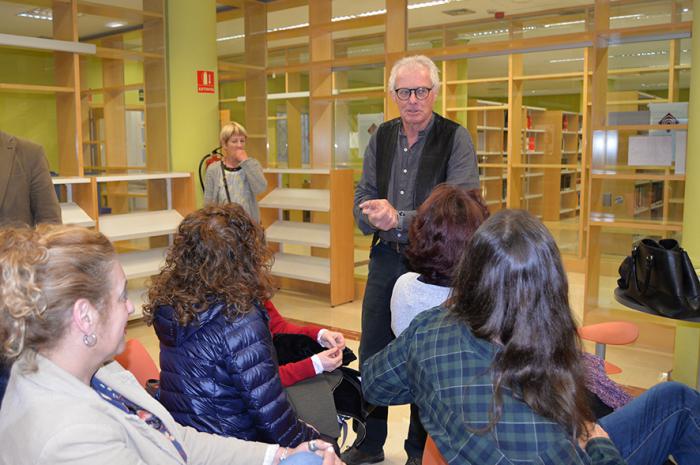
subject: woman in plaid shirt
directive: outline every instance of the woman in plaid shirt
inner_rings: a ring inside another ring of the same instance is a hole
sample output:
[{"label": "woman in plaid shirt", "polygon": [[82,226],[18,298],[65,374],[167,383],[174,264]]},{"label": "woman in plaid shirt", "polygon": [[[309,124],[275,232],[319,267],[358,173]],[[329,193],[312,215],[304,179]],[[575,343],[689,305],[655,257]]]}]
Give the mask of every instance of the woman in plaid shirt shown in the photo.
[{"label": "woman in plaid shirt", "polygon": [[679,465],[700,463],[700,394],[678,383],[663,383],[596,423],[587,402],[580,342],[568,302],[568,284],[557,246],[541,222],[525,211],[506,210],[496,213],[479,228],[467,246],[457,270],[451,303],[421,313],[393,343],[362,365],[363,389],[367,401],[379,406],[414,402],[420,409],[421,422],[450,464],[512,464],[535,463],[568,464],[661,464],[671,454]]}]

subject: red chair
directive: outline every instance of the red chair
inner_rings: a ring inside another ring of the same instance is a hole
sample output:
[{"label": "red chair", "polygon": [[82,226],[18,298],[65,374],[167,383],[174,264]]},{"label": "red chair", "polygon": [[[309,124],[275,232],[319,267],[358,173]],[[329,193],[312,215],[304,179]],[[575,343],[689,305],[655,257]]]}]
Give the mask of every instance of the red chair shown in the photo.
[{"label": "red chair", "polygon": [[422,465],[447,465],[447,462],[441,453],[437,448],[435,443],[432,439],[430,435],[428,435],[423,454],[422,461]]},{"label": "red chair", "polygon": [[150,355],[138,339],[131,339],[126,342],[125,350],[115,358],[124,368],[131,372],[142,386],[146,386],[149,379],[159,379],[160,373],[158,368]]},{"label": "red chair", "polygon": [[639,335],[639,329],[636,324],[624,321],[612,321],[584,326],[578,329],[579,334],[582,339],[588,340],[596,343],[596,355],[604,360],[606,373],[611,374],[621,373],[622,369],[611,363],[605,361],[606,351],[607,344],[618,345],[625,345],[630,344],[636,341]]}]

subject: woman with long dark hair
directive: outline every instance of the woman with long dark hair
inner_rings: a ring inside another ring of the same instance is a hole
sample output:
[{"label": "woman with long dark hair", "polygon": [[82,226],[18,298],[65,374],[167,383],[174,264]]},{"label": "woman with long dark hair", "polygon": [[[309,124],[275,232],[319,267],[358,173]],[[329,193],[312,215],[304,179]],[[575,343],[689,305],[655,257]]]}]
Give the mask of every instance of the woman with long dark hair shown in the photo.
[{"label": "woman with long dark hair", "polygon": [[680,465],[700,462],[700,397],[697,392],[677,383],[663,383],[596,423],[587,401],[580,343],[568,301],[568,283],[555,241],[541,222],[525,211],[506,210],[496,213],[477,230],[464,251],[453,285],[455,293],[450,305],[422,312],[392,344],[362,365],[363,389],[367,401],[379,405],[417,403],[423,425],[449,463],[501,464],[515,462],[597,464],[661,464],[671,453]]}]

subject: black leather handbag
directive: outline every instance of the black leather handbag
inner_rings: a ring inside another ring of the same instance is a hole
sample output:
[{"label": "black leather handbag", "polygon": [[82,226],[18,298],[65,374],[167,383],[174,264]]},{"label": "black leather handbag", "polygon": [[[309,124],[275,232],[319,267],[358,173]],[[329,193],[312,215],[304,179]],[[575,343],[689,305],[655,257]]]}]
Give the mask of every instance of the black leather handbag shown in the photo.
[{"label": "black leather handbag", "polygon": [[617,297],[624,304],[648,313],[654,313],[674,319],[694,319],[700,317],[700,282],[688,255],[674,239],[664,239],[657,241],[646,238],[634,245],[630,256],[626,257],[619,268],[619,273]]}]

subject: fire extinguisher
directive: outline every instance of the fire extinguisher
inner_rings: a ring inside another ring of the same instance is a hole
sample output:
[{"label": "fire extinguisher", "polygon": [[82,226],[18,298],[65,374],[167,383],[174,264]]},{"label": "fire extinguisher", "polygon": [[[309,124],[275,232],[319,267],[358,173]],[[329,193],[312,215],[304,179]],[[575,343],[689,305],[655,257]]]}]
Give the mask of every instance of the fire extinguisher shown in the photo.
[{"label": "fire extinguisher", "polygon": [[203,167],[206,174],[206,168],[213,163],[217,161],[222,161],[223,155],[221,151],[221,147],[217,147],[210,152],[204,155],[204,157],[200,161],[198,170],[200,185],[204,192],[204,180]]}]

